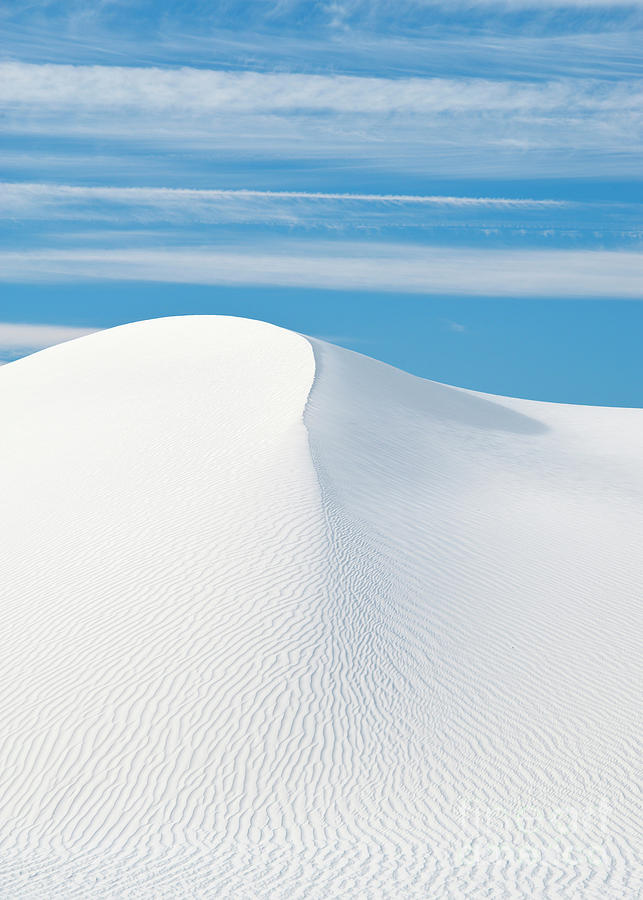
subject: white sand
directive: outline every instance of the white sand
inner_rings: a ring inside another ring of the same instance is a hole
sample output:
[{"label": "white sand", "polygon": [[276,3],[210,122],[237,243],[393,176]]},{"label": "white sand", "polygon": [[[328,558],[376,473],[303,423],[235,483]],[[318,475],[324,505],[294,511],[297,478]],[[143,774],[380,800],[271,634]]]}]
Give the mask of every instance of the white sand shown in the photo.
[{"label": "white sand", "polygon": [[55,347],[0,368],[1,464],[0,609],[4,641],[0,661],[0,895],[8,897],[312,897],[636,897],[641,887],[640,646],[643,573],[643,411],[564,406],[485,396],[420,380],[365,357],[258,322],[220,317],[182,317],[128,325]]}]

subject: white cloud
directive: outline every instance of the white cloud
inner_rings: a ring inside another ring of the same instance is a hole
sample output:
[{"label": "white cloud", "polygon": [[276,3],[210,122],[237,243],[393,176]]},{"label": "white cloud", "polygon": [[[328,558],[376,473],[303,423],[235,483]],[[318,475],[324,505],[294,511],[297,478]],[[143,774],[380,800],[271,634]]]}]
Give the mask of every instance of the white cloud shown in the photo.
[{"label": "white cloud", "polygon": [[504,81],[475,78],[383,78],[359,76],[212,70],[207,69],[36,64],[6,61],[0,63],[0,102],[9,107],[17,105],[43,107],[49,110],[69,108],[157,112],[170,111],[196,115],[224,111],[264,113],[291,111],[391,114],[397,112],[434,113],[492,110],[514,112],[568,110],[640,110],[643,103],[643,89],[635,82],[602,82],[590,79],[562,79],[542,82]]},{"label": "white cloud", "polygon": [[38,350],[92,333],[95,329],[56,325],[42,324],[0,322],[0,364],[8,362],[19,357]]},{"label": "white cloud", "polygon": [[7,348],[36,347],[43,348],[58,343],[70,340],[93,332],[97,329],[60,325],[25,323],[18,323],[0,322],[0,344]]},{"label": "white cloud", "polygon": [[[643,5],[643,0],[402,0],[399,8],[414,9],[448,8],[454,10],[481,8],[492,8],[544,10],[551,8],[569,7],[574,8],[602,8],[609,9],[614,7],[623,9],[639,7]],[[386,7],[386,0],[343,0],[341,5],[344,11],[344,19],[350,11],[355,15],[360,8]]]},{"label": "white cloud", "polygon": [[317,217],[336,219],[345,224],[355,208],[361,216],[374,209],[381,224],[395,217],[400,209],[416,210],[419,216],[425,208],[513,210],[548,209],[569,205],[561,201],[519,198],[347,193],[245,190],[214,190],[126,187],[97,187],[28,183],[0,183],[0,218],[25,219],[77,218],[110,219],[122,222],[124,216],[147,220],[212,222],[223,221],[268,221],[295,222],[301,218],[313,223]]},{"label": "white cloud", "polygon": [[237,189],[232,190],[129,187],[96,187],[32,183],[6,183],[0,183],[0,198],[3,204],[7,202],[19,209],[22,202],[54,199],[64,201],[85,200],[103,200],[111,202],[153,205],[174,202],[197,200],[213,201],[239,198],[276,200],[285,199],[356,201],[371,203],[465,206],[477,206],[531,208],[567,205],[563,201],[523,198],[477,197],[438,195],[341,193]]},{"label": "white cloud", "polygon": [[276,285],[293,287],[480,296],[614,298],[643,299],[643,252],[554,250],[550,251],[482,250],[379,243],[375,244],[312,242],[305,247],[293,243],[271,246],[260,252],[251,249],[233,252],[224,248],[111,249],[38,250],[0,253],[0,279],[16,281],[53,280],[126,280],[205,284]]},{"label": "white cloud", "polygon": [[[45,65],[0,62],[0,106],[6,135],[45,135],[119,142],[120,149],[134,146],[155,150],[142,156],[156,166],[160,152],[172,151],[175,171],[189,172],[196,159],[219,157],[251,161],[285,159],[359,161],[360,166],[374,163],[387,169],[450,174],[538,175],[611,173],[622,175],[639,171],[643,117],[643,86],[635,79],[556,78],[552,80],[410,77],[394,78],[174,68]],[[129,156],[140,165],[140,152]]]}]

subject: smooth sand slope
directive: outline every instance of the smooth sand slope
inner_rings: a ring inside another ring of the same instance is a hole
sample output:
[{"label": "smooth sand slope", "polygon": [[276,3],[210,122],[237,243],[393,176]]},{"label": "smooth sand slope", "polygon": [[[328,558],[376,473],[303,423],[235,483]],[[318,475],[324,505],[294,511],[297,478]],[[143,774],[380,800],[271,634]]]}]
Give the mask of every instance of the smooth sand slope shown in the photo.
[{"label": "smooth sand slope", "polygon": [[484,396],[418,379],[362,356],[255,321],[218,317],[182,317],[128,325],[47,350],[0,369],[1,463],[0,608],[3,642],[0,660],[0,895],[8,897],[214,897],[249,898],[442,897],[636,897],[641,889],[640,647],[643,576],[643,411],[564,406]]}]

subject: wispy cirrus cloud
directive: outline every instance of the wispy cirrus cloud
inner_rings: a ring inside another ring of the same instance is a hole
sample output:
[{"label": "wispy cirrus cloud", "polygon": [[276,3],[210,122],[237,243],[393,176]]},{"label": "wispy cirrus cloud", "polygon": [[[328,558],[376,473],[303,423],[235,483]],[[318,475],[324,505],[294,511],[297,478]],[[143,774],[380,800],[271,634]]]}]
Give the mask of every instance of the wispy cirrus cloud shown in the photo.
[{"label": "wispy cirrus cloud", "polygon": [[[427,10],[446,7],[459,10],[481,8],[528,9],[539,10],[564,7],[585,9],[590,8],[608,9],[613,8],[625,9],[643,6],[643,0],[402,0],[400,5],[403,10]],[[358,15],[360,10],[386,9],[386,0],[330,0],[324,4],[328,9],[335,8],[343,9],[346,14]]]},{"label": "wispy cirrus cloud", "polygon": [[250,249],[232,251],[228,248],[92,249],[9,251],[0,252],[0,279],[7,281],[102,280],[159,281],[190,284],[259,285],[432,294],[515,297],[558,297],[643,299],[643,252],[568,250],[539,251],[487,250],[378,243],[361,244],[356,242],[307,242],[275,245],[260,252]]},{"label": "wispy cirrus cloud", "polygon": [[161,111],[174,110],[186,115],[229,110],[236,112],[329,111],[341,113],[453,113],[485,110],[516,112],[586,111],[640,110],[643,99],[643,86],[635,82],[605,82],[591,79],[577,80],[564,79],[540,82],[508,81],[474,78],[381,78],[345,75],[319,75],[285,72],[228,71],[187,68],[53,65],[3,61],[0,65],[0,102],[11,109],[17,106],[98,110]]},{"label": "wispy cirrus cloud", "polygon": [[450,172],[517,174],[528,170],[544,174],[614,171],[622,174],[638,168],[643,139],[643,84],[636,79],[563,78],[544,80],[415,77],[391,78],[346,75],[147,67],[44,65],[0,62],[0,107],[4,113],[4,131],[10,135],[46,135],[84,141],[95,138],[141,148],[154,146],[156,154],[181,152],[247,160],[350,160],[381,165],[391,170]]},{"label": "wispy cirrus cloud", "polygon": [[443,320],[443,324],[445,325],[446,329],[452,332],[457,333],[463,333],[467,331],[466,326],[458,322],[451,320]]},{"label": "wispy cirrus cloud", "polygon": [[[160,32],[149,26],[135,33],[115,33],[113,28],[92,30],[85,18],[79,37],[59,25],[13,27],[2,21],[4,59],[35,63],[95,64],[112,65],[127,60],[129,67],[211,68],[215,58],[218,69],[231,71],[252,68],[262,72],[291,71],[313,74],[327,73],[387,77],[490,77],[490,73],[499,73],[498,60],[502,59],[502,76],[506,79],[534,79],[539,81],[570,77],[627,79],[641,72],[640,46],[643,16],[643,4],[637,8],[642,17],[638,25],[629,21],[627,27],[587,29],[587,12],[593,9],[604,27],[609,22],[608,7],[566,7],[571,14],[566,27],[560,28],[560,7],[541,5],[542,16],[551,24],[545,35],[526,25],[522,14],[517,15],[518,28],[485,29],[482,34],[468,28],[435,28],[436,7],[426,7],[426,17],[434,25],[425,32],[414,29],[396,32],[396,17],[390,18],[383,31],[362,30],[358,27],[335,29],[330,40],[328,34],[316,27],[307,30],[299,25],[294,31],[273,32],[268,41],[261,31],[193,27],[191,20],[172,28],[165,9]],[[243,19],[235,15],[231,20],[236,27]],[[454,4],[446,4],[451,13],[458,9]],[[615,12],[625,7],[611,6]]]},{"label": "wispy cirrus cloud", "polygon": [[0,182],[0,214],[36,211],[42,203],[58,203],[62,205],[85,201],[157,206],[190,204],[194,202],[214,202],[240,199],[276,201],[287,200],[359,202],[377,205],[403,205],[511,208],[521,209],[558,207],[568,205],[568,201],[528,198],[453,196],[445,195],[389,194],[337,192],[324,192],[239,189],[196,189],[84,186],[19,182],[12,183]]},{"label": "wispy cirrus cloud", "polygon": [[527,198],[484,197],[434,195],[349,193],[236,189],[228,190],[66,185],[29,183],[0,183],[0,220],[67,220],[109,222],[130,228],[138,222],[166,222],[174,225],[231,223],[336,228],[367,226],[381,228],[426,227],[436,215],[442,218],[446,215],[470,223],[472,216],[490,215],[502,218],[512,213],[521,216],[538,214],[542,217],[570,205],[563,201]]},{"label": "wispy cirrus cloud", "polygon": [[95,329],[45,324],[26,323],[0,322],[0,365],[41,349],[80,337],[93,332]]},{"label": "wispy cirrus cloud", "polygon": [[8,20],[40,22],[56,19],[67,23],[72,30],[118,23],[120,30],[131,33],[143,28],[163,31],[181,25],[184,30],[226,30],[233,32],[279,28],[283,33],[298,28],[306,32],[315,28],[333,32],[349,28],[375,33],[386,27],[393,33],[404,31],[410,27],[425,28],[453,17],[468,12],[475,14],[483,20],[520,11],[536,18],[550,10],[562,10],[611,13],[621,18],[641,7],[641,0],[398,0],[394,7],[386,0],[321,0],[312,4],[307,0],[237,0],[216,4],[195,3],[191,5],[167,3],[158,5],[135,1],[128,4],[130,19],[123,25],[114,10],[120,5],[100,0],[37,0],[31,4],[10,0],[6,5],[5,16]]}]

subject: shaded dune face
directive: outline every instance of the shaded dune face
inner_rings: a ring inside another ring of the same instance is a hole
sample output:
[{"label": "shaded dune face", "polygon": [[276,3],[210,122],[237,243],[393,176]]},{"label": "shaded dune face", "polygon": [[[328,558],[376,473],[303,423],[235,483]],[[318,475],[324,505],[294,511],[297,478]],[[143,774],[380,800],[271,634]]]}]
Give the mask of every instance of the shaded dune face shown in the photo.
[{"label": "shaded dune face", "polygon": [[637,625],[643,573],[639,552],[643,529],[643,419],[640,411],[567,407],[484,396],[418,379],[356,354],[258,322],[222,317],[181,317],[124,326],[42,352],[0,369],[0,408],[8,429],[2,447],[1,606],[6,644],[0,663],[0,776],[2,782],[0,887],[7,896],[263,896],[276,897],[417,896],[621,896],[636,890]]},{"label": "shaded dune face", "polygon": [[367,601],[372,616],[367,631],[372,651],[368,666],[376,683],[374,707],[381,716],[375,760],[396,759],[395,767],[379,766],[369,826],[377,821],[404,846],[404,829],[427,847],[423,871],[427,888],[448,894],[528,896],[617,896],[635,890],[639,873],[635,850],[639,796],[637,776],[640,606],[643,566],[638,546],[643,532],[643,476],[638,455],[643,447],[642,411],[565,406],[485,396],[418,379],[367,358],[314,340],[317,374],[305,413],[314,461],[344,577],[341,587],[357,607]]}]

